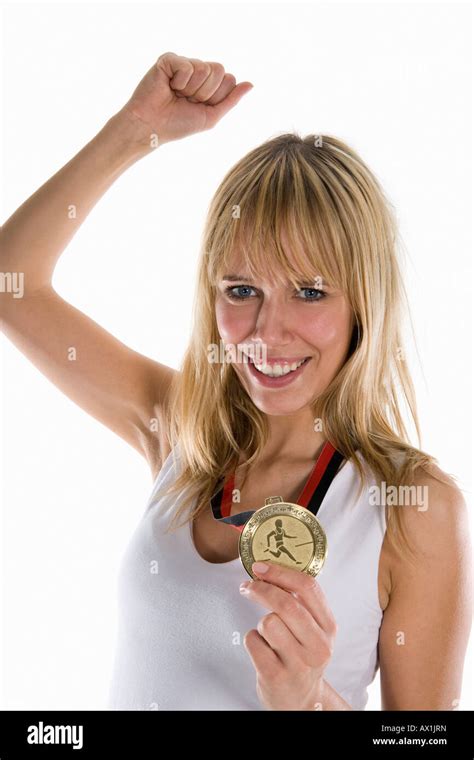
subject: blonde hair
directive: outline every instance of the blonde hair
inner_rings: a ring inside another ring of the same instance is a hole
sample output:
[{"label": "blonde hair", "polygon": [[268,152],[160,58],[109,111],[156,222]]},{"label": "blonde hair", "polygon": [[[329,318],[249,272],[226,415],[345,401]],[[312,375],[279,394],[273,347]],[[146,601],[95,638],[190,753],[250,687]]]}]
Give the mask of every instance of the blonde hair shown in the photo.
[{"label": "blonde hair", "polygon": [[[316,274],[343,291],[354,313],[354,330],[347,360],[326,389],[311,403],[315,418],[321,419],[325,438],[355,465],[360,476],[360,493],[367,481],[356,451],[360,452],[379,484],[383,481],[397,487],[411,483],[416,469],[434,464],[438,460],[410,444],[402,415],[401,398],[407,403],[420,443],[421,437],[412,380],[406,363],[401,332],[404,306],[409,314],[398,258],[398,238],[394,212],[375,177],[354,150],[333,136],[300,136],[290,133],[275,136],[249,152],[228,171],[211,201],[203,233],[198,271],[191,339],[171,389],[166,422],[172,448],[178,443],[182,461],[182,473],[166,492],[182,494],[171,525],[186,514],[183,524],[210,507],[209,502],[220,487],[219,481],[235,471],[242,453],[247,467],[257,460],[268,438],[267,419],[248,396],[231,364],[211,363],[208,359],[209,346],[221,344],[215,316],[216,287],[233,251],[239,250],[251,275],[271,272],[273,280],[280,273],[294,284],[314,280]],[[398,551],[410,548],[398,508],[386,507],[387,528]],[[293,257],[291,264],[281,245],[281,233],[284,228]],[[194,510],[188,508],[195,499]]]}]

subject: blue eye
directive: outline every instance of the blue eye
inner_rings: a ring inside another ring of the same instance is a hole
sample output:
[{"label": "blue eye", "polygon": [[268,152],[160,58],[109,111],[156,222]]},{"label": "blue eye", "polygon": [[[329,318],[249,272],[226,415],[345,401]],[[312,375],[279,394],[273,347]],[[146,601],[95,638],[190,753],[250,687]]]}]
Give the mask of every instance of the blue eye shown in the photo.
[{"label": "blue eye", "polygon": [[318,301],[322,300],[326,297],[326,293],[320,289],[316,289],[312,287],[304,287],[299,290],[306,291],[311,291],[319,296],[318,298],[314,297],[310,298],[307,298],[301,299],[310,302]]},{"label": "blue eye", "polygon": [[238,300],[246,300],[246,296],[238,295],[232,292],[235,290],[252,290],[251,286],[241,285],[238,286],[228,286],[226,289],[226,293],[231,299]]},{"label": "blue eye", "polygon": [[[224,290],[230,299],[241,301],[248,300],[248,295],[238,295],[232,291],[246,290],[249,291],[255,289],[250,286],[244,285],[239,285],[237,286],[229,286]],[[319,297],[300,298],[300,300],[311,303],[321,301],[326,297],[326,293],[322,290],[307,286],[300,288],[299,292],[303,291],[311,291]]]}]

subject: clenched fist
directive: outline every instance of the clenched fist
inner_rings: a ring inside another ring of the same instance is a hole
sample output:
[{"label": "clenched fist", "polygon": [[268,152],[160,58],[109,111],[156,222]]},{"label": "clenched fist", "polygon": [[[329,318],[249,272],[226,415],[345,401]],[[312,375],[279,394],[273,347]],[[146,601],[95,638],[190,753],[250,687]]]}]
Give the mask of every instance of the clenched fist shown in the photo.
[{"label": "clenched fist", "polygon": [[140,82],[129,100],[119,112],[132,121],[138,139],[145,140],[152,135],[156,135],[160,144],[180,139],[189,135],[212,128],[253,86],[249,81],[237,84],[234,75],[226,73],[222,64],[178,55],[172,52],[162,54]]}]

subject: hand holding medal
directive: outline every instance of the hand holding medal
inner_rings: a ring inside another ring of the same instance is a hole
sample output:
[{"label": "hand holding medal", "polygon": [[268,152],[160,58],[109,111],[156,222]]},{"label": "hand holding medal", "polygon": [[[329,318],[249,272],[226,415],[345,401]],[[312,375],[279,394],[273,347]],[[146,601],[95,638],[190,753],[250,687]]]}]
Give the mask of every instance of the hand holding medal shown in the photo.
[{"label": "hand holding medal", "polygon": [[335,619],[315,577],[320,571],[327,556],[327,537],[316,515],[344,457],[327,441],[296,503],[286,502],[279,496],[268,497],[261,508],[231,515],[231,498],[234,482],[232,475],[210,502],[215,519],[229,524],[240,531],[239,554],[242,564],[253,580],[240,585],[240,591],[271,611],[259,621],[258,628],[247,631],[243,642],[257,672],[257,694],[264,708],[278,710],[312,710],[323,709],[325,686],[323,674],[331,658],[337,628]]},{"label": "hand holding medal", "polygon": [[260,562],[253,565],[253,571],[259,579],[241,584],[241,592],[271,611],[259,621],[257,629],[250,630],[244,637],[244,645],[251,658],[257,674],[257,694],[263,706],[271,710],[314,710],[323,709],[325,684],[323,675],[332,655],[337,628],[336,622],[323,593],[315,578],[305,573],[269,562],[264,573]]}]

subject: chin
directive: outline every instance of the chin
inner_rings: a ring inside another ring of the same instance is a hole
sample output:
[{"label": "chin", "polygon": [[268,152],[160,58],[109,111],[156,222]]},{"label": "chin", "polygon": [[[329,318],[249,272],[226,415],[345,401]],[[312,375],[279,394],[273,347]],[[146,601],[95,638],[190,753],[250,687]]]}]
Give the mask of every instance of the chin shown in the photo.
[{"label": "chin", "polygon": [[314,398],[314,392],[311,394],[310,389],[306,388],[306,393],[300,389],[296,393],[296,389],[289,387],[288,388],[274,389],[257,388],[236,370],[239,379],[255,406],[263,413],[274,416],[293,415],[309,405]]},{"label": "chin", "polygon": [[278,399],[277,394],[273,391],[256,393],[254,388],[250,389],[245,385],[244,387],[255,406],[262,412],[271,416],[276,416],[293,415],[309,405],[312,399],[308,393],[308,399],[302,398],[301,393],[297,394],[293,391],[287,390],[283,398],[283,391]]},{"label": "chin", "polygon": [[252,398],[252,400],[257,408],[263,413],[269,416],[292,416],[296,414],[303,409],[305,405],[301,406],[301,404],[288,405],[284,406],[282,405],[278,406],[275,404],[267,404],[261,403]]}]

